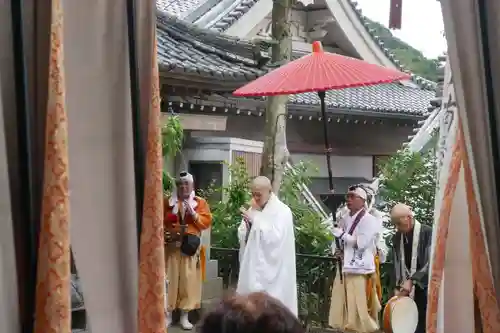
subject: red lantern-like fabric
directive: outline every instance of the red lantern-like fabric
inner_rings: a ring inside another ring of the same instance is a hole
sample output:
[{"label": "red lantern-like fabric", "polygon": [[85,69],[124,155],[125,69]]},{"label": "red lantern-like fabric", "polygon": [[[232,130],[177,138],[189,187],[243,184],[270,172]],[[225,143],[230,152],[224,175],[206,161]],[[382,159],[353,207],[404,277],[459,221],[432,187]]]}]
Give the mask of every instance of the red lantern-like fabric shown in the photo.
[{"label": "red lantern-like fabric", "polygon": [[237,96],[263,96],[284,95],[323,91],[346,88],[380,84],[409,79],[410,75],[402,72],[376,65],[371,64],[361,60],[323,51],[322,47],[320,42],[313,42],[313,52],[276,69],[238,89],[233,94]]}]

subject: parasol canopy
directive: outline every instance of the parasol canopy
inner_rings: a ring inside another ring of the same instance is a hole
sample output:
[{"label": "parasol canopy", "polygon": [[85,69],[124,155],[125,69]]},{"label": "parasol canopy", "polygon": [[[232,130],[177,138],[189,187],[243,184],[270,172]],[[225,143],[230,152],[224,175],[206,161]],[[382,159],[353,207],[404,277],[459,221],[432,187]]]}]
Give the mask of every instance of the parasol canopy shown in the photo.
[{"label": "parasol canopy", "polygon": [[321,42],[315,41],[312,46],[313,52],[276,69],[238,89],[233,94],[237,96],[267,96],[297,94],[308,92],[315,92],[380,84],[409,79],[412,75],[395,70],[376,65],[357,59],[323,51]]}]

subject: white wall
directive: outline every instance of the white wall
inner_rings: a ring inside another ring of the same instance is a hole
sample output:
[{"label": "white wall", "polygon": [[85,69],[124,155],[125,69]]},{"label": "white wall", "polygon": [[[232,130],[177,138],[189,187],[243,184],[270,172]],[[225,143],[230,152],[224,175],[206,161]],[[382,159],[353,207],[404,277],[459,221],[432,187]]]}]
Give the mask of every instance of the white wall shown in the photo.
[{"label": "white wall", "polygon": [[[373,177],[373,156],[331,156],[331,161],[333,177],[358,177],[370,179]],[[313,177],[328,177],[328,171],[326,162],[326,158],[324,154],[292,154],[292,158],[295,164],[301,161],[312,163],[311,164],[319,170],[311,175]]]}]

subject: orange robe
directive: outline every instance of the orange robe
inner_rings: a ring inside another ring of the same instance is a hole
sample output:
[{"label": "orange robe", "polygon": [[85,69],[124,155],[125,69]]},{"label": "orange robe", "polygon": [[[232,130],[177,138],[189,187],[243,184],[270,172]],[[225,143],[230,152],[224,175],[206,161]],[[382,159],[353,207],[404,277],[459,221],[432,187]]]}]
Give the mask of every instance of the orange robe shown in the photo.
[{"label": "orange robe", "polygon": [[[202,269],[205,264],[204,252],[201,244],[197,253],[192,256],[187,256],[181,253],[180,248],[166,245],[165,248],[165,261],[166,277],[168,281],[168,288],[167,311],[172,311],[178,309],[185,311],[189,311],[200,308],[201,299],[202,277]],[[197,197],[193,197],[197,204],[194,210],[197,214],[197,218],[195,221],[192,216],[187,213],[184,216],[184,220],[187,227],[185,232],[201,237],[201,232],[211,227],[212,217],[208,203],[203,198]],[[180,231],[180,225],[178,215],[172,213],[174,207],[170,206],[168,198],[164,199],[164,226],[165,230],[173,234]],[[181,201],[175,204],[180,205],[178,211],[184,212]]]}]

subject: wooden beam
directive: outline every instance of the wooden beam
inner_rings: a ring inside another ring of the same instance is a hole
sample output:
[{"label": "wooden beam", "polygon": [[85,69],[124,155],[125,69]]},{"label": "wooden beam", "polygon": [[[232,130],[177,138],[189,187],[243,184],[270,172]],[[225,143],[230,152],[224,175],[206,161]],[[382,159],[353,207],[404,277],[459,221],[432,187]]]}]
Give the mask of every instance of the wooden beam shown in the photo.
[{"label": "wooden beam", "polygon": [[[227,116],[210,115],[190,114],[178,114],[181,124],[184,130],[192,130],[215,131],[225,131],[227,123]],[[170,116],[169,114],[164,114],[163,118],[166,122],[166,118]]]}]

